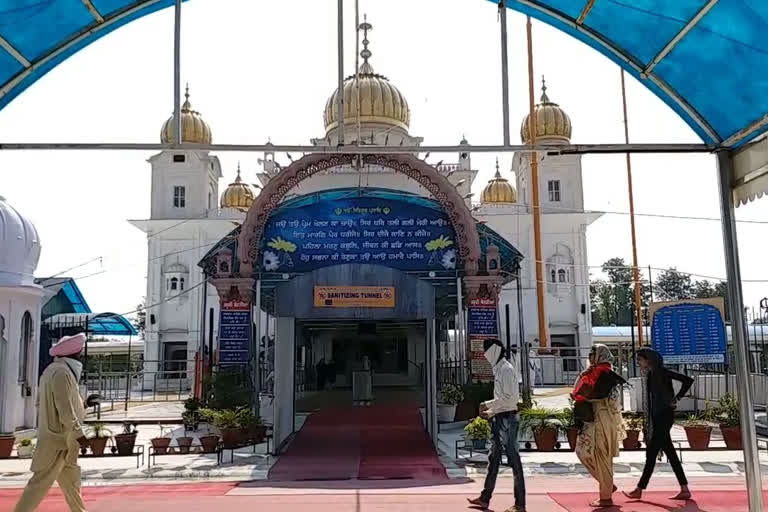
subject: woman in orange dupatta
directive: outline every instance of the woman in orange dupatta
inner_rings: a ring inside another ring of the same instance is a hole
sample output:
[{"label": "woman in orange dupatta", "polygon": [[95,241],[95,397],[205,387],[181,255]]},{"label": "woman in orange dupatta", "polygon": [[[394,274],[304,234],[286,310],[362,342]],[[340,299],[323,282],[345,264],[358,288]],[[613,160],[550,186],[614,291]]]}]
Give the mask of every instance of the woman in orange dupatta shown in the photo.
[{"label": "woman in orange dupatta", "polygon": [[579,376],[571,396],[579,408],[591,406],[592,412],[581,427],[577,440],[576,453],[579,459],[599,484],[600,499],[590,504],[596,508],[609,507],[613,506],[612,495],[616,490],[613,472],[613,458],[618,457],[621,443],[625,436],[620,400],[621,386],[625,381],[613,371],[611,362],[613,358],[607,346],[600,344],[595,344],[589,354],[590,367]]}]

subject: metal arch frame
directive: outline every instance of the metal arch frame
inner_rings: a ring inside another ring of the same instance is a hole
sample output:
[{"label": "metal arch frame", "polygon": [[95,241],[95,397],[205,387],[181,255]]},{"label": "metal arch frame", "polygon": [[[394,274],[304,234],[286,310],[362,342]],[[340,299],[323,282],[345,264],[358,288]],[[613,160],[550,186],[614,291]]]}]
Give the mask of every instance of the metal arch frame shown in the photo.
[{"label": "metal arch frame", "polygon": [[[642,79],[645,66],[639,61],[624,50],[607,39],[600,34],[562,12],[555,10],[543,5],[538,0],[516,0],[507,3],[508,7],[525,13],[525,10],[515,7],[515,4],[524,6],[534,12],[530,14],[545,23],[550,24],[550,18],[566,25],[590,39],[614,56],[620,61],[625,63],[628,71],[638,76]],[[714,141],[720,144],[723,139],[706,120],[673,88],[653,73],[645,75],[655,85],[681,109]]]}]

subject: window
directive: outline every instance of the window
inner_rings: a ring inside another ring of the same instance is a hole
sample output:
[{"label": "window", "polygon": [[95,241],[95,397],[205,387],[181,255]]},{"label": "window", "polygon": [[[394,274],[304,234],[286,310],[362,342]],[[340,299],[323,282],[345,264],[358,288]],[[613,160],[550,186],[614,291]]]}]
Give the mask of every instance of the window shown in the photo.
[{"label": "window", "polygon": [[173,157],[173,162],[177,163],[181,163],[185,162],[185,155],[181,154],[174,154]]},{"label": "window", "polygon": [[185,186],[174,186],[173,199],[173,206],[177,208],[185,208]]},{"label": "window", "polygon": [[27,310],[22,317],[21,328],[21,335],[20,342],[18,382],[22,383],[26,383],[28,379],[29,353],[32,341],[32,337],[33,323],[31,314]]},{"label": "window", "polygon": [[560,202],[560,180],[548,180],[548,184],[549,202]]},{"label": "window", "polygon": [[556,271],[553,269],[552,268],[550,275],[550,280],[552,283],[556,283],[557,282],[556,275]]},{"label": "window", "polygon": [[180,291],[182,291],[184,290],[185,280],[182,276],[179,281],[180,287]]},{"label": "window", "polygon": [[567,275],[566,270],[562,268],[558,270],[558,282],[561,283],[566,283],[567,281]]},{"label": "window", "polygon": [[176,277],[172,277],[170,281],[170,289],[173,290],[177,290],[178,288],[178,280]]},{"label": "window", "polygon": [[171,342],[163,344],[163,372],[160,378],[167,379],[187,379],[187,343],[183,342]]}]

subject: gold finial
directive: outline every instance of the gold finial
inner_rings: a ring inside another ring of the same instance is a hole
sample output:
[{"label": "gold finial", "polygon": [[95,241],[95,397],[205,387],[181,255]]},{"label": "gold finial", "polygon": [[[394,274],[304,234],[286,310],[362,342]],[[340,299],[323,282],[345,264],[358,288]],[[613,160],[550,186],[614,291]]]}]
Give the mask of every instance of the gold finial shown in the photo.
[{"label": "gold finial", "polygon": [[240,161],[238,161],[237,170],[237,175],[235,181],[235,183],[241,183],[241,172]]},{"label": "gold finial", "polygon": [[189,84],[187,81],[185,91],[185,100],[181,107],[182,112],[187,112],[191,111],[191,104],[189,100],[190,95],[189,92]]},{"label": "gold finial", "polygon": [[540,99],[540,103],[544,104],[548,103],[552,103],[551,102],[546,93],[547,88],[546,83],[546,81],[544,75],[542,75],[542,94]]},{"label": "gold finial", "polygon": [[497,179],[501,178],[500,170],[499,161],[498,157],[496,157],[496,170],[494,178]]},{"label": "gold finial", "polygon": [[360,67],[360,74],[373,74],[373,69],[371,65],[368,61],[372,54],[368,46],[370,42],[368,39],[368,32],[373,29],[372,25],[367,22],[367,14],[364,14],[364,21],[359,25],[358,30],[363,30],[363,49],[360,54],[364,60]]}]

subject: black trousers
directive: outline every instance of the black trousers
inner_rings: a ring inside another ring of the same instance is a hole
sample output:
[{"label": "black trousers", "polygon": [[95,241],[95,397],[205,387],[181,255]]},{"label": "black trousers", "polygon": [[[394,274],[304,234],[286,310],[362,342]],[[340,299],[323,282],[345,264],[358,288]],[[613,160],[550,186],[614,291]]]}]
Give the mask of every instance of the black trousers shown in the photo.
[{"label": "black trousers", "polygon": [[668,459],[680,486],[689,485],[683,470],[682,465],[672,443],[670,432],[674,422],[674,410],[668,409],[657,413],[651,418],[652,430],[651,438],[646,443],[646,460],[643,472],[637,488],[646,489],[654,470],[656,461],[660,452],[664,452]]}]

